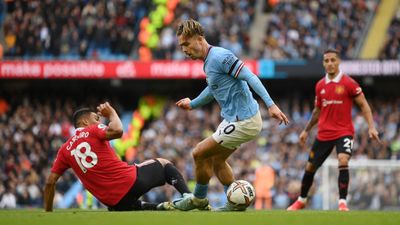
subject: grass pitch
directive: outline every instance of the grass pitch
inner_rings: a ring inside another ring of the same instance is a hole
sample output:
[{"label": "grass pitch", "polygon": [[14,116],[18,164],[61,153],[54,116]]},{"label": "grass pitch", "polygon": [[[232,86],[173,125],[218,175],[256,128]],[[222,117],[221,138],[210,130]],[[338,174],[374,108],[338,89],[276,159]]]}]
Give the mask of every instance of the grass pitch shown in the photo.
[{"label": "grass pitch", "polygon": [[294,225],[400,225],[400,212],[396,211],[352,211],[348,212],[328,211],[312,211],[308,210],[293,212],[282,211],[278,210],[262,211],[258,211],[250,210],[246,212],[202,212],[198,211],[188,212],[181,212],[177,211],[169,212],[150,211],[142,212],[110,212],[98,210],[81,210],[77,209],[61,210],[56,210],[52,213],[46,213],[39,209],[35,209],[25,210],[0,210],[0,225],[78,225],[82,224],[91,225],[117,225],[121,224],[138,225],[219,225],[227,224],[234,225],[267,225],[271,224]]}]

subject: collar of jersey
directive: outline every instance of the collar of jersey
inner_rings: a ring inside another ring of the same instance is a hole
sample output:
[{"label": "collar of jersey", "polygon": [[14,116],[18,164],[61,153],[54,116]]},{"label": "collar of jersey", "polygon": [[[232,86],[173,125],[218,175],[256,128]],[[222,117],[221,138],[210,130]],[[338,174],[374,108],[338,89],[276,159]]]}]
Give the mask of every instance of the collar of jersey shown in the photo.
[{"label": "collar of jersey", "polygon": [[328,74],[325,75],[325,83],[327,84],[331,82],[338,83],[339,83],[343,75],[342,71],[339,71],[339,74],[333,79],[332,80],[330,79],[329,78]]},{"label": "collar of jersey", "polygon": [[84,129],[83,127],[78,127],[80,128],[76,128],[75,131],[76,132],[80,131]]},{"label": "collar of jersey", "polygon": [[206,56],[205,56],[203,61],[205,61],[207,58],[209,54],[211,49],[213,46],[209,45]]}]

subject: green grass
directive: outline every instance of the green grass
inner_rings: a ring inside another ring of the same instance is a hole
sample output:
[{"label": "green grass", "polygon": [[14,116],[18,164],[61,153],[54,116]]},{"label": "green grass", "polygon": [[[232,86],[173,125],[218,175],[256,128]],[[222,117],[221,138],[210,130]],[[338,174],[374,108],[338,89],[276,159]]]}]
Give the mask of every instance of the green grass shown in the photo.
[{"label": "green grass", "polygon": [[41,210],[35,209],[30,210],[0,210],[0,225],[82,225],[117,225],[121,224],[134,225],[150,224],[153,225],[173,224],[182,225],[221,225],[225,224],[234,225],[255,225],[259,224],[267,225],[271,224],[294,225],[367,225],[400,225],[400,212],[394,211],[353,211],[349,212],[327,211],[312,211],[308,210],[295,212],[290,212],[277,210],[265,211],[256,211],[252,210],[245,212],[202,212],[198,211],[188,212],[157,212],[153,211],[139,212],[110,212],[98,210],[56,210],[52,213],[46,213]]}]

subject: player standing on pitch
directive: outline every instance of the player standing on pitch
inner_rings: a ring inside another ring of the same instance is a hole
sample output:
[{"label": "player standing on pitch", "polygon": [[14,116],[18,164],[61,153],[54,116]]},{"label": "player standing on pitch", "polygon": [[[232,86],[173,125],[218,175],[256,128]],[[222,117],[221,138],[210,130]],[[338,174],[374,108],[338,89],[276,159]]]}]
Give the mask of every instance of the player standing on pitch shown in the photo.
[{"label": "player standing on pitch", "polygon": [[300,144],[304,146],[310,130],[318,123],[318,131],[316,139],[311,149],[302,182],[300,197],[286,210],[299,210],[305,207],[308,192],[313,182],[315,173],[330,154],[335,146],[338,160],[339,175],[338,179],[339,195],[339,211],[348,211],[346,199],[349,181],[349,171],[348,164],[352,154],[354,130],[351,114],[353,99],[361,110],[368,124],[369,129],[368,131],[369,137],[380,142],[377,131],[374,125],[371,110],[365,97],[358,83],[348,76],[342,73],[339,69],[340,60],[338,51],[334,49],[328,49],[323,56],[323,65],[326,71],[326,75],[316,84],[315,93],[315,106],[311,118],[305,128],[300,135]]},{"label": "player standing on pitch", "polygon": [[[73,116],[73,121],[76,128],[76,133],[63,144],[59,150],[46,184],[44,192],[44,202],[46,211],[53,211],[53,201],[56,183],[59,178],[68,168],[72,168],[85,188],[112,211],[147,210],[170,210],[174,209],[170,203],[166,202],[158,204],[142,202],[138,199],[152,188],[164,185],[166,183],[174,186],[181,194],[190,192],[184,179],[181,174],[172,163],[165,159],[160,158],[149,160],[137,165],[129,165],[118,158],[115,152],[109,144],[109,140],[120,138],[123,133],[122,123],[115,110],[107,102],[97,107],[97,113],[88,108],[84,108],[76,111]],[[109,121],[108,126],[100,123],[100,116],[106,117]]]},{"label": "player standing on pitch", "polygon": [[[288,124],[289,122],[287,118],[275,104],[258,77],[254,74],[229,50],[219,47],[210,46],[205,39],[203,27],[196,21],[191,19],[182,22],[178,27],[177,34],[180,46],[185,54],[192,59],[199,59],[204,61],[204,70],[206,74],[207,86],[198,97],[192,100],[188,98],[181,99],[176,104],[181,108],[188,110],[194,109],[202,106],[215,99],[221,108],[221,115],[224,119],[213,135],[209,137],[197,144],[192,153],[194,158],[196,183],[195,189],[193,194],[184,194],[184,197],[173,202],[174,207],[181,210],[203,209],[208,203],[207,197],[208,184],[211,177],[215,174],[226,190],[234,180],[233,172],[230,166],[226,161],[229,156],[242,144],[251,140],[258,136],[262,128],[262,119],[259,110],[259,105],[252,95],[248,85],[260,96],[268,108],[269,115],[281,122]],[[247,209],[243,207],[236,207],[228,202],[225,206],[219,209],[225,211],[241,211]]]}]

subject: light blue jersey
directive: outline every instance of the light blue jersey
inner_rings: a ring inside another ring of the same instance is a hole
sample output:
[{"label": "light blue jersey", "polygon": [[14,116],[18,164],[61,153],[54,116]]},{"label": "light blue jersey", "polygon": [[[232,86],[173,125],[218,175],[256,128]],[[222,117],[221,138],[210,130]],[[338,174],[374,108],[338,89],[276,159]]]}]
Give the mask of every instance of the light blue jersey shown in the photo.
[{"label": "light blue jersey", "polygon": [[206,74],[208,86],[204,89],[200,95],[191,101],[191,107],[196,108],[208,103],[213,99],[217,101],[221,109],[221,116],[229,122],[244,120],[252,117],[259,111],[259,105],[252,95],[248,85],[249,84],[252,88],[263,100],[268,107],[272,106],[274,104],[267,91],[257,76],[250,71],[231,51],[220,47],[213,47],[211,45],[204,63],[204,70]]}]

